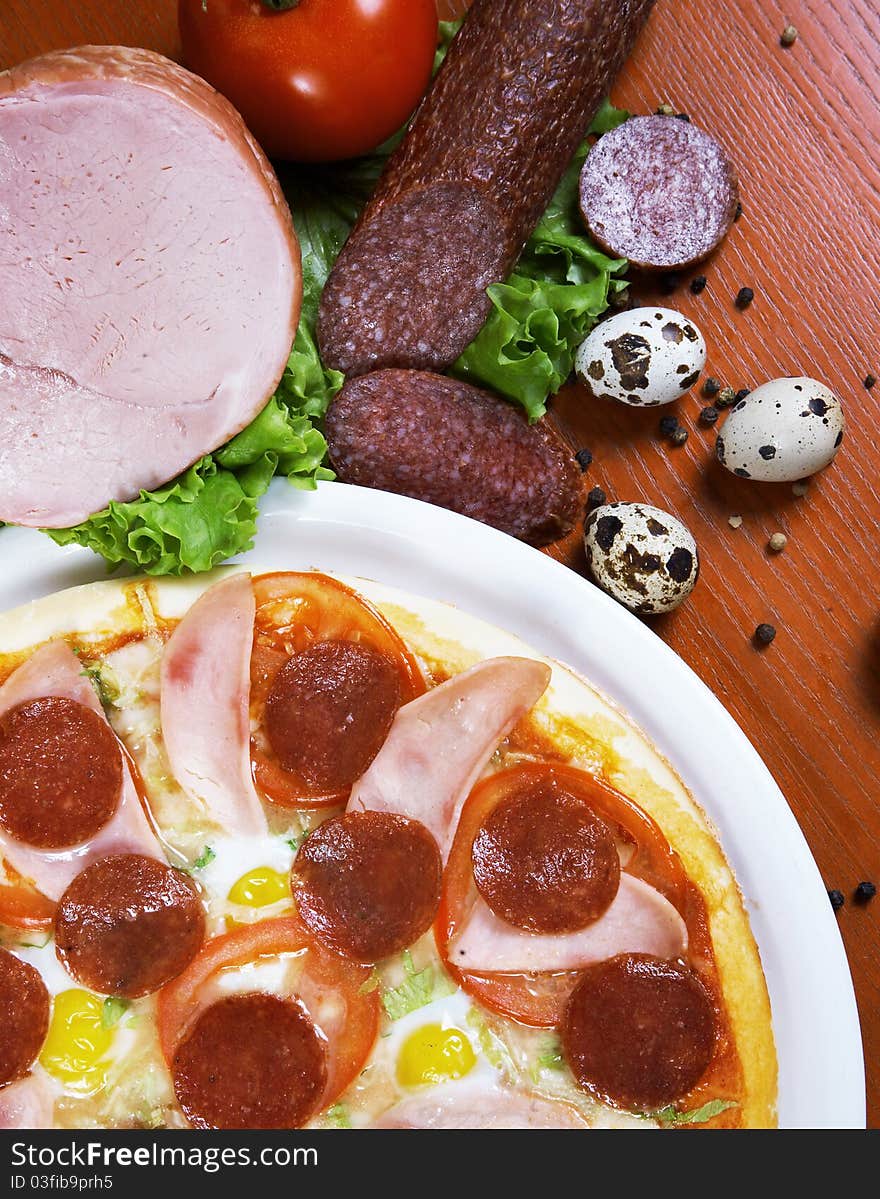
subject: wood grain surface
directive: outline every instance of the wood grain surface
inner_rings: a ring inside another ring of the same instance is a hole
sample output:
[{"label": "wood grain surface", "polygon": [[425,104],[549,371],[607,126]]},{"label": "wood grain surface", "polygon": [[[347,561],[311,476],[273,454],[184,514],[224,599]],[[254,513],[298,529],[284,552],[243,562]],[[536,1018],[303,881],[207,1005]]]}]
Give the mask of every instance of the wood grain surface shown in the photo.
[{"label": "wood grain surface", "polygon": [[[713,461],[714,433],[695,423],[704,401],[696,392],[678,404],[678,416],[691,432],[687,445],[677,449],[657,437],[657,415],[592,401],[578,388],[568,387],[556,401],[555,414],[574,442],[595,454],[588,481],[615,499],[651,502],[676,514],[692,529],[701,551],[702,573],[696,592],[683,608],[651,625],[718,695],[767,762],[797,816],[828,884],[848,896],[840,920],[859,999],[868,1072],[869,1125],[880,1126],[880,897],[867,907],[854,904],[851,891],[862,878],[880,882],[880,544],[880,384],[871,392],[861,385],[869,371],[880,376],[880,230],[877,219],[880,184],[880,14],[872,0],[661,0],[612,98],[638,113],[668,101],[722,140],[739,168],[745,212],[716,258],[700,270],[710,278],[706,292],[694,297],[685,286],[663,300],[698,322],[709,344],[708,372],[739,390],[783,374],[809,374],[829,383],[841,395],[848,419],[847,435],[835,464],[798,498],[790,487],[737,480]],[[0,12],[0,68],[47,49],[92,41],[144,45],[174,56],[178,50],[174,0],[76,0],[4,0]],[[583,570],[583,549],[576,535],[553,552],[577,570]],[[777,639],[760,652],[750,638],[763,620],[777,625]],[[757,293],[752,307],[739,312],[732,299],[743,284]],[[777,530],[789,536],[784,554],[770,555],[766,541]],[[801,34],[791,49],[781,48],[778,35],[789,21]],[[654,303],[657,289],[638,279],[632,288],[638,298]],[[744,518],[736,530],[727,521],[734,514]]]}]

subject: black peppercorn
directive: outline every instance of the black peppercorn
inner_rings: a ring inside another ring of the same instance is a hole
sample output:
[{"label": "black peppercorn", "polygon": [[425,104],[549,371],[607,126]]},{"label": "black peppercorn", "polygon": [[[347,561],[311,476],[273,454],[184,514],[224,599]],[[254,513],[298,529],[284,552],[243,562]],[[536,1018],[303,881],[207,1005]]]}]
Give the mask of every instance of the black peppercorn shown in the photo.
[{"label": "black peppercorn", "polygon": [[587,470],[593,461],[593,457],[592,453],[589,449],[583,448],[576,453],[575,457],[578,464],[583,472]]},{"label": "black peppercorn", "polygon": [[719,408],[724,408],[729,407],[736,402],[736,395],[732,388],[726,387],[719,392],[715,401],[715,406]]},{"label": "black peppercorn", "polygon": [[590,490],[587,499],[587,506],[590,511],[602,506],[606,503],[607,497],[603,489],[598,486]]},{"label": "black peppercorn", "polygon": [[707,426],[711,426],[715,424],[719,417],[718,409],[711,405],[702,408],[699,417],[700,423]]},{"label": "black peppercorn", "polygon": [[842,892],[836,889],[829,889],[827,893],[832,907],[835,912],[839,911],[845,904],[845,898]]},{"label": "black peppercorn", "polygon": [[861,881],[855,889],[854,894],[855,901],[861,903],[866,903],[873,899],[876,894],[877,889],[875,883],[868,881]]},{"label": "black peppercorn", "polygon": [[757,644],[764,646],[768,645],[776,638],[776,628],[772,625],[768,623],[761,623],[755,628],[754,638]]},{"label": "black peppercorn", "polygon": [[789,48],[794,44],[798,37],[798,29],[792,24],[788,24],[783,30],[780,37],[780,43],[782,47]]},{"label": "black peppercorn", "polygon": [[754,292],[752,288],[748,287],[742,287],[737,294],[735,301],[736,306],[740,309],[745,309],[751,304],[754,298]]},{"label": "black peppercorn", "polygon": [[686,123],[690,123],[691,119],[688,114],[682,112],[674,114],[675,118]]},{"label": "black peppercorn", "polygon": [[688,439],[689,434],[687,429],[679,425],[670,436],[671,443],[676,446],[682,446]]},{"label": "black peppercorn", "polygon": [[673,415],[666,415],[661,418],[659,424],[659,430],[662,436],[667,437],[671,437],[675,432],[679,426],[677,418]]},{"label": "black peppercorn", "polygon": [[863,383],[864,387],[869,390],[873,388],[877,382],[877,378],[871,372],[865,376]]},{"label": "black peppercorn", "polygon": [[702,394],[707,397],[712,397],[718,394],[721,390],[722,385],[718,380],[711,376],[706,378],[702,386]]},{"label": "black peppercorn", "polygon": [[701,293],[705,290],[708,281],[706,275],[696,275],[691,281],[690,286],[690,290],[695,296]]}]

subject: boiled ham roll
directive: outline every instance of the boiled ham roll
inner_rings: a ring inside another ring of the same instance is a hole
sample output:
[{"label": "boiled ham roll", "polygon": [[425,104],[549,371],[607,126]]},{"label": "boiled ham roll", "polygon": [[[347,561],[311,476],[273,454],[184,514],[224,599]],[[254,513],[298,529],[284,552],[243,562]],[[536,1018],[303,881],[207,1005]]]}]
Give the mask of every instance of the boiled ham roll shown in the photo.
[{"label": "boiled ham roll", "polygon": [[298,322],[301,298],[300,254],[288,209],[272,169],[235,110],[206,83],[158,54],[123,47],[89,46],[44,55],[0,74],[0,464],[0,521],[53,528],[75,525],[114,500],[125,502],[173,477],[244,428],[262,409],[282,374]]},{"label": "boiled ham roll", "polygon": [[250,665],[255,609],[255,600],[250,574],[237,572],[206,590],[178,624],[165,650],[161,670],[161,718],[164,741],[173,774],[182,788],[204,804],[206,814],[231,834],[258,835],[267,831],[266,818],[251,776],[249,712],[250,688]]},{"label": "boiled ham roll", "polygon": [[41,1073],[34,1073],[0,1089],[0,1130],[25,1129],[31,1130],[52,1128],[55,1097],[48,1079]]},{"label": "boiled ham roll", "polygon": [[685,953],[688,941],[686,927],[676,908],[653,887],[633,876],[622,873],[618,891],[609,908],[597,921],[578,931],[560,934],[534,934],[515,927],[496,916],[482,899],[477,899],[458,936],[450,943],[449,952],[458,969],[475,973],[557,971],[579,970],[592,963],[624,953],[649,953],[657,957],[673,959]]},{"label": "boiled ham roll", "polygon": [[381,1116],[371,1127],[389,1129],[501,1129],[584,1128],[589,1126],[573,1105],[495,1084],[478,1085],[456,1082],[432,1088],[402,1101]]}]

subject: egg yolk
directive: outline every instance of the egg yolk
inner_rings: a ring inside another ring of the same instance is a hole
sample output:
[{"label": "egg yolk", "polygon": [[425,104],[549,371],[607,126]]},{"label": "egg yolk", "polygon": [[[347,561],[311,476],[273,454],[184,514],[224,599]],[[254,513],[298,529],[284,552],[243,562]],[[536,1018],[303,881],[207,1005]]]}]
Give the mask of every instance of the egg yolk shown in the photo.
[{"label": "egg yolk", "polygon": [[281,873],[270,867],[264,866],[253,869],[241,876],[233,885],[228,894],[228,899],[233,904],[258,908],[274,904],[283,900],[290,900],[291,894],[289,875]]},{"label": "egg yolk", "polygon": [[470,1041],[463,1031],[455,1027],[445,1028],[438,1024],[423,1026],[414,1031],[405,1041],[398,1055],[397,1068],[397,1078],[402,1086],[414,1088],[462,1078],[472,1070],[476,1062],[476,1056]]},{"label": "egg yolk", "polygon": [[115,1031],[102,1025],[103,999],[89,992],[79,989],[70,989],[55,995],[49,1029],[39,1060],[48,1073],[77,1093],[88,1095],[100,1089],[104,1084],[109,1063],[105,1057],[113,1042]]}]

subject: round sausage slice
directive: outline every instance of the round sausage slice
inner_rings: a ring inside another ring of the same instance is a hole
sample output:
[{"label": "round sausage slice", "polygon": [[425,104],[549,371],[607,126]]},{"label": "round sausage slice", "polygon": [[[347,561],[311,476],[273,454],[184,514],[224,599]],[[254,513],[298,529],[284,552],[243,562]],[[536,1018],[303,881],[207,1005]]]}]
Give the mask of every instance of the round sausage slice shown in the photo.
[{"label": "round sausage slice", "polygon": [[587,968],[570,996],[561,1025],[563,1054],[580,1086],[628,1110],[649,1111],[677,1100],[693,1088],[705,1072],[713,1056],[716,1032],[715,1010],[710,995],[695,973],[685,966],[646,955],[621,955]]},{"label": "round sausage slice", "polygon": [[518,928],[531,932],[553,934],[574,932],[588,926],[605,913],[617,893],[620,879],[620,859],[611,830],[580,800],[554,787],[540,784],[523,794],[501,803],[485,818],[472,843],[472,861],[476,887],[495,915]]},{"label": "round sausage slice", "polygon": [[587,227],[598,244],[613,256],[629,259],[632,265],[651,270],[680,270],[705,259],[723,240],[735,216],[739,200],[737,172],[721,147],[713,138],[690,123],[665,116],[634,117],[601,137],[587,156],[580,178],[580,205]]},{"label": "round sausage slice", "polygon": [[225,997],[203,1010],[175,1053],[172,1071],[175,1091],[179,1104],[192,1126],[202,1129],[288,1129],[301,1127],[317,1109],[327,1081],[326,1046],[310,1018],[298,1003],[260,992]]},{"label": "round sausage slice", "polygon": [[78,702],[64,697],[46,697],[19,705],[0,717],[0,825],[10,836],[27,845],[46,850],[59,850],[81,844],[93,838],[115,813],[120,800],[123,778],[122,754],[112,729],[101,716]]},{"label": "round sausage slice", "polygon": [[365,771],[382,746],[401,701],[400,675],[394,662],[368,645],[341,640],[321,640],[288,660],[276,676],[266,703],[265,726],[270,745],[285,769],[299,773],[309,785],[336,791],[350,787]]},{"label": "round sausage slice", "polygon": [[581,507],[581,473],[569,451],[544,422],[530,426],[522,413],[496,395],[448,377],[418,371],[385,370],[348,381],[329,409],[326,424],[330,460],[342,481],[416,498],[466,515],[535,545],[548,544],[571,530]]},{"label": "round sausage slice", "polygon": [[0,1088],[25,1075],[40,1052],[48,1030],[49,1018],[49,994],[41,977],[35,968],[4,949],[0,949]]},{"label": "round sausage slice", "polygon": [[71,883],[60,900],[55,915],[56,955],[73,977],[95,992],[134,998],[153,993],[182,972],[199,951],[205,935],[205,914],[195,882],[186,874],[146,855],[127,854],[103,858],[83,870]]},{"label": "round sausage slice", "polygon": [[[352,376],[368,370],[394,366],[426,368],[454,361],[479,332],[492,307],[486,288],[510,274],[509,237],[503,211],[478,187],[461,183],[442,183],[430,188],[417,188],[376,207],[339,256],[322,294],[318,325],[319,344],[334,368]],[[406,308],[389,313],[388,297],[406,285]],[[455,287],[437,287],[437,280],[455,280]],[[443,237],[442,230],[460,230],[460,237]]]},{"label": "round sausage slice", "polygon": [[439,904],[443,865],[436,841],[421,822],[383,812],[358,811],[322,823],[307,837],[294,862],[291,882],[300,917],[317,939],[335,952],[359,962],[374,963],[403,950],[416,941],[431,925]]}]

